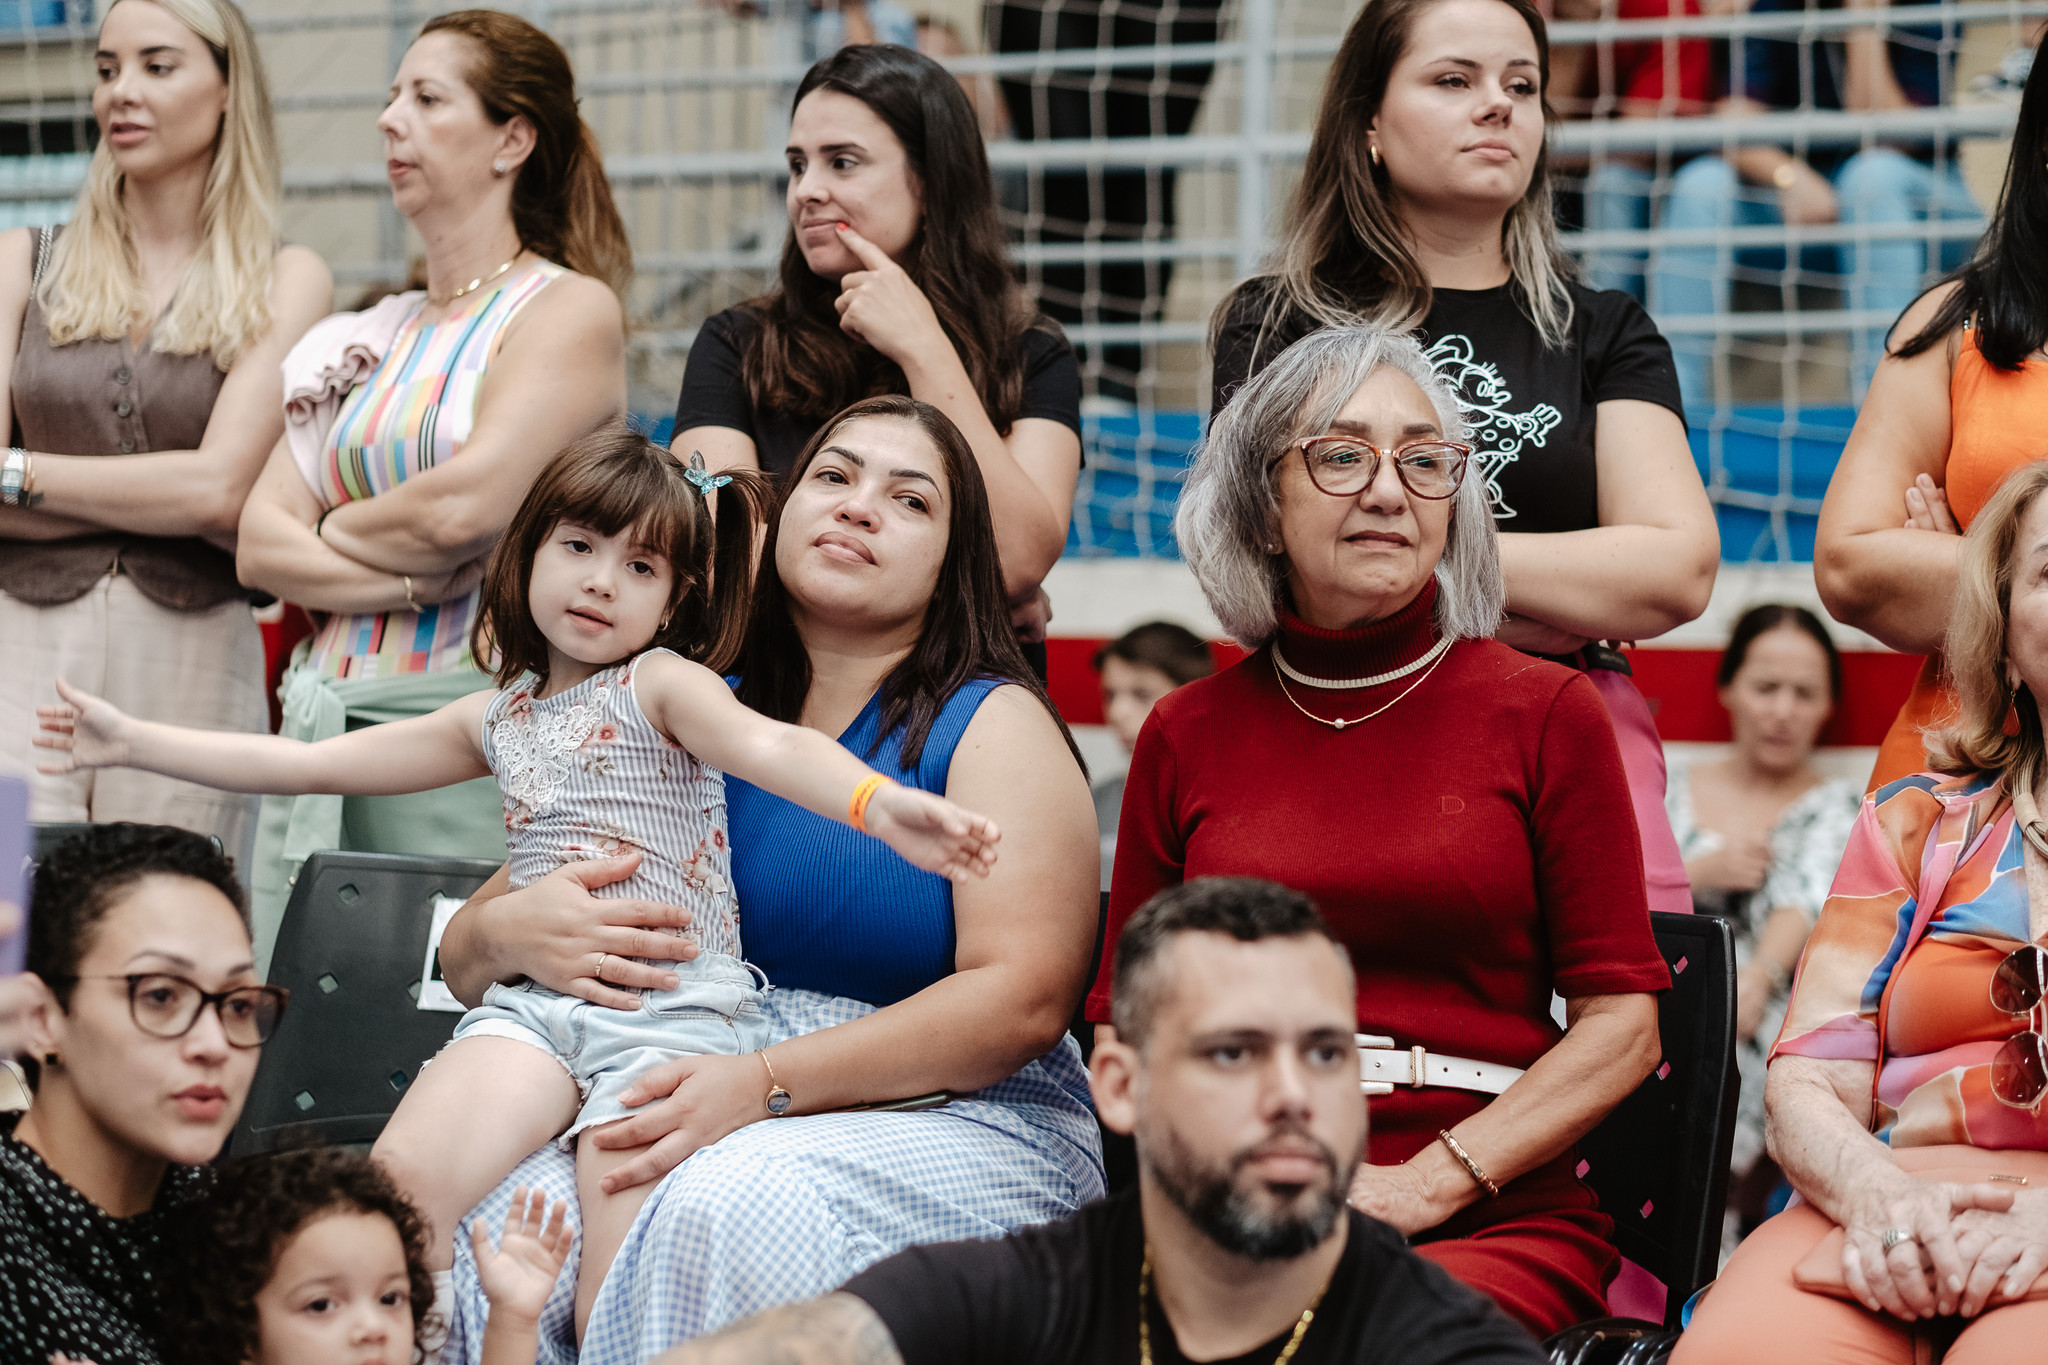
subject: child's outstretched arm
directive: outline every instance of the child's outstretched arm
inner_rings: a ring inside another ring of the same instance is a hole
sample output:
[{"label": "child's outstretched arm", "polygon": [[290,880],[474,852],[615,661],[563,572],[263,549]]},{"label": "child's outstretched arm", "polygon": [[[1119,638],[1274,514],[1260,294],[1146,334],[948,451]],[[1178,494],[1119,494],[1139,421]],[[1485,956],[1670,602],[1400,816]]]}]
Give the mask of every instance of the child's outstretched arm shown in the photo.
[{"label": "child's outstretched arm", "polygon": [[538,1354],[538,1320],[558,1280],[575,1236],[567,1224],[567,1200],[550,1203],[542,1189],[515,1186],[497,1250],[492,1251],[489,1232],[481,1217],[471,1221],[471,1245],[481,1285],[489,1302],[489,1313],[481,1350],[481,1365],[534,1365]]},{"label": "child's outstretched arm", "polygon": [[[823,816],[853,824],[849,801],[877,774],[830,737],[808,728],[770,720],[740,703],[721,678],[698,664],[657,654],[643,660],[636,677],[636,693],[650,720],[672,739],[710,765]],[[988,874],[1000,834],[993,822],[935,795],[884,780],[866,797],[864,827],[916,866],[957,880]]]},{"label": "child's outstretched arm", "polygon": [[139,720],[59,679],[59,704],[39,707],[35,745],[58,755],[38,768],[54,775],[100,767],[134,767],[228,791],[250,794],[388,795],[423,791],[490,774],[482,753],[481,724],[493,693],[487,690],[462,698],[426,716],[372,726],[313,744],[277,736],[186,728]]}]

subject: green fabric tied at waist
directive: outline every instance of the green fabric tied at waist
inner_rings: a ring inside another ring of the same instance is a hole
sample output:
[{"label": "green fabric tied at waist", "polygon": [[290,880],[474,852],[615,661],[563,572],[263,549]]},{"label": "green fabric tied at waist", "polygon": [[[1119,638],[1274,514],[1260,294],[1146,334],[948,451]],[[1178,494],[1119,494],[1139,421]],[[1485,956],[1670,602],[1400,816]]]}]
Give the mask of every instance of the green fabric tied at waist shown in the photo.
[{"label": "green fabric tied at waist", "polygon": [[[490,677],[475,669],[378,677],[331,678],[303,665],[304,645],[281,683],[282,736],[310,743],[339,736],[351,729],[419,717],[492,685]],[[312,852],[350,847],[344,838],[345,814],[384,802],[416,804],[422,797],[345,797],[323,793],[262,799],[251,872],[251,916],[258,971],[267,977],[272,949],[300,866]],[[502,809],[494,781],[484,779],[431,793],[433,818],[393,822],[405,831],[401,846],[361,848],[356,851],[420,853],[435,856],[505,857]]]}]

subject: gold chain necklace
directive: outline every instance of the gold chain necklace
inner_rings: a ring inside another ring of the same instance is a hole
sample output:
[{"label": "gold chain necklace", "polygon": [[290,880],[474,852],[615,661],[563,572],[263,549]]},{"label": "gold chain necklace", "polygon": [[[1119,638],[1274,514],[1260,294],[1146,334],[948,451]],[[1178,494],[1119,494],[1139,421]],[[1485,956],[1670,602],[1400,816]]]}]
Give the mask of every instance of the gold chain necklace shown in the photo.
[{"label": "gold chain necklace", "polygon": [[444,305],[475,291],[484,285],[493,282],[511,270],[517,262],[516,255],[513,260],[509,260],[489,275],[478,277],[465,286],[455,289],[446,299],[434,300],[429,295],[429,302]]},{"label": "gold chain necklace", "polygon": [[1447,654],[1447,650],[1438,655],[1417,679],[1390,701],[1363,716],[1351,719],[1326,719],[1307,710],[1289,691],[1284,674],[1278,669],[1276,648],[1274,652],[1276,680],[1283,694],[1298,711],[1310,720],[1339,731],[1363,723],[1390,709],[1426,681]]},{"label": "gold chain necklace", "polygon": [[[1138,1290],[1139,1346],[1140,1365],[1153,1365],[1149,1333],[1149,1315],[1147,1305],[1151,1277],[1152,1257],[1149,1239],[1146,1243]],[[1313,1321],[1316,1311],[1331,1282],[1327,1279],[1309,1306],[1305,1309],[1296,1323],[1289,1339],[1276,1358],[1274,1365],[1288,1365]]]}]

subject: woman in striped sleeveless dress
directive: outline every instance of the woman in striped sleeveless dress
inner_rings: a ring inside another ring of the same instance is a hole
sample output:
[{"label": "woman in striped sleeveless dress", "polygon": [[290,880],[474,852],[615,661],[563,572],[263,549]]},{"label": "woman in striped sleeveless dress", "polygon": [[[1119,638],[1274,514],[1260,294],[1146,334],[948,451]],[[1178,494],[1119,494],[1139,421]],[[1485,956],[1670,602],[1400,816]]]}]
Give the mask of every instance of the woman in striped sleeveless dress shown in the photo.
[{"label": "woman in striped sleeveless dress", "polygon": [[[579,117],[568,58],[551,38],[522,19],[479,9],[431,20],[401,62],[390,105],[379,119],[395,201],[425,241],[427,288],[391,306],[401,316],[373,371],[344,398],[325,437],[300,455],[281,442],[252,496],[241,527],[242,578],[314,612],[318,631],[297,653],[283,686],[285,734],[309,740],[427,712],[489,684],[467,646],[482,563],[540,470],[557,450],[624,410],[622,292],[631,256],[592,135]],[[481,781],[424,796],[266,799],[251,871],[252,914],[259,965],[265,969],[294,874],[306,855],[321,848],[502,857],[504,833],[493,784]]]}]

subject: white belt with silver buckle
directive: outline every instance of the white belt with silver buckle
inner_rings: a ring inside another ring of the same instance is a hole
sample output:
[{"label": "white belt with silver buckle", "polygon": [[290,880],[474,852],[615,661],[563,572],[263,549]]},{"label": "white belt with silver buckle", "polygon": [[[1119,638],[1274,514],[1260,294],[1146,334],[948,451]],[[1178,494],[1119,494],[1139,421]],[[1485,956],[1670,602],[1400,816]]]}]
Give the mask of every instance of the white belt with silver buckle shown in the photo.
[{"label": "white belt with silver buckle", "polygon": [[1457,1088],[1495,1094],[1502,1093],[1524,1074],[1523,1070],[1499,1064],[1429,1052],[1420,1045],[1398,1050],[1392,1037],[1359,1034],[1355,1036],[1360,1052],[1362,1089],[1366,1095],[1387,1095],[1402,1087],[1417,1089],[1432,1087]]}]

